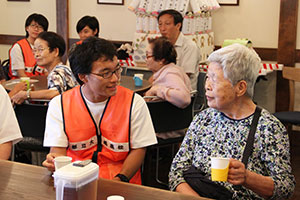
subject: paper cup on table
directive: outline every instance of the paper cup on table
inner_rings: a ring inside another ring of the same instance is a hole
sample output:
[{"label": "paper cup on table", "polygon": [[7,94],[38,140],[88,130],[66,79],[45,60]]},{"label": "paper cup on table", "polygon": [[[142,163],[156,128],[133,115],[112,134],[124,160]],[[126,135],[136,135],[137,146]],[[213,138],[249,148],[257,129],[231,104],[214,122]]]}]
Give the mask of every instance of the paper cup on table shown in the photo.
[{"label": "paper cup on table", "polygon": [[21,77],[20,80],[21,82],[25,82],[27,86],[27,90],[31,89],[30,88],[30,77]]},{"label": "paper cup on table", "polygon": [[134,74],[134,77],[133,78],[135,82],[135,86],[142,86],[143,82],[143,74]]},{"label": "paper cup on table", "polygon": [[227,158],[215,157],[211,157],[211,177],[212,181],[227,181],[228,172],[229,168],[229,160],[231,159]]},{"label": "paper cup on table", "polygon": [[72,162],[72,158],[68,156],[61,156],[57,157],[54,159],[55,169],[56,170],[62,167],[71,163]]},{"label": "paper cup on table", "polygon": [[110,195],[112,196],[108,196],[107,199],[108,200],[124,200],[126,199],[122,196],[118,195]]}]

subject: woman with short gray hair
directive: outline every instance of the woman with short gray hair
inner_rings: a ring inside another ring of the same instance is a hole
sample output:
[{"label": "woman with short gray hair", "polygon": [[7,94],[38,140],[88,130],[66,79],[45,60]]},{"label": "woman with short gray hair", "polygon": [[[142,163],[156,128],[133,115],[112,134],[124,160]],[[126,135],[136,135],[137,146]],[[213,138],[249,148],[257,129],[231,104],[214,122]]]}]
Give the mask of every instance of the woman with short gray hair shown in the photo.
[{"label": "woman with short gray hair", "polygon": [[231,45],[227,48],[223,48],[218,51],[213,52],[209,57],[208,60],[210,63],[214,62],[219,63],[222,68],[224,73],[224,77],[228,79],[232,84],[236,84],[239,80],[245,80],[247,83],[247,89],[246,93],[249,97],[253,97],[254,87],[257,77],[258,77],[261,64],[261,60],[253,49],[245,48],[244,46],[236,44]]},{"label": "woman with short gray hair", "polygon": [[[262,199],[266,198],[277,199],[286,199],[292,195],[295,187],[295,179],[291,172],[288,135],[284,126],[272,115],[267,110],[258,108],[252,100],[254,84],[257,78],[260,67],[260,60],[257,54],[253,50],[239,44],[234,44],[213,52],[208,59],[210,63],[208,69],[205,86],[207,102],[209,107],[195,116],[190,126],[179,150],[172,163],[169,178],[169,182],[171,190],[198,196],[204,192],[193,186],[193,183],[189,182],[185,175],[191,169],[195,170],[209,180],[211,179],[211,157],[217,157],[230,158],[229,164],[228,177],[227,182],[213,182],[218,185],[213,187],[223,186],[229,193],[230,199]],[[257,118],[257,127],[253,128],[254,141],[250,148],[246,148],[246,143],[251,144],[248,139],[250,128],[254,119],[254,113]],[[251,149],[250,157],[244,155],[244,149]],[[213,193],[219,193],[221,189],[215,189]],[[223,194],[221,194],[217,197],[221,198]]]}]

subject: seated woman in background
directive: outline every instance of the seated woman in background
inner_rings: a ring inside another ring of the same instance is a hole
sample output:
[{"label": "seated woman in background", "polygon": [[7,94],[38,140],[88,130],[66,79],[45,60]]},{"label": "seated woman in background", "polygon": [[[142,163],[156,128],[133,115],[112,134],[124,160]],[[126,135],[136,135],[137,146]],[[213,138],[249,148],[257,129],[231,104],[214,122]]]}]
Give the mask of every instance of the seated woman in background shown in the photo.
[{"label": "seated woman in background", "polygon": [[47,78],[48,82],[48,89],[44,90],[34,91],[21,91],[14,95],[12,98],[13,103],[20,104],[24,102],[24,100],[32,98],[35,99],[51,99],[56,96],[74,87],[78,84],[70,68],[62,63],[62,59],[61,59],[65,52],[65,43],[63,38],[57,34],[53,32],[42,32],[38,37],[34,43],[34,52],[36,60],[38,65],[44,66],[49,72],[49,74]]},{"label": "seated woman in background", "polygon": [[145,96],[156,96],[161,99],[165,100],[171,103],[180,108],[184,108],[190,104],[191,100],[191,94],[190,96],[191,89],[191,85],[189,77],[186,74],[181,67],[175,65],[177,56],[176,51],[173,45],[169,42],[167,38],[163,37],[152,39],[149,40],[149,44],[146,51],[146,59],[147,66],[153,73],[153,81],[152,86],[145,94]]},{"label": "seated woman in background", "polygon": [[84,40],[92,36],[99,37],[99,33],[100,31],[99,27],[99,23],[96,17],[92,16],[83,16],[78,22],[76,26],[76,30],[80,38],[80,41],[77,42],[72,45],[69,51],[69,55],[72,52],[77,45],[82,43],[83,41]]},{"label": "seated woman in background", "polygon": [[189,128],[178,152],[173,161],[169,175],[169,179],[170,189],[183,193],[199,196],[197,192],[185,181],[183,173],[192,167],[197,169],[210,179],[211,175],[211,157],[217,157],[230,158],[229,167],[228,178],[227,182],[215,182],[225,187],[233,194],[232,199],[286,199],[293,193],[295,185],[295,180],[292,174],[291,169],[289,149],[289,139],[285,127],[272,115],[267,110],[262,109],[258,122],[254,137],[254,143],[252,149],[252,153],[249,157],[247,167],[241,162],[249,133],[250,127],[253,120],[253,114],[257,107],[252,100],[254,90],[254,86],[260,69],[261,61],[257,54],[252,50],[239,44],[234,44],[213,52],[208,58],[209,64],[205,86],[207,102],[209,107],[196,115],[193,120]]},{"label": "seated woman in background", "polygon": [[34,43],[40,32],[47,31],[48,27],[48,21],[43,15],[34,13],[29,16],[26,20],[25,24],[26,38],[19,41],[13,45],[9,52],[10,63],[9,74],[10,78],[14,78],[30,76],[43,75],[45,74],[44,68],[40,66],[36,66],[36,61],[32,52],[33,47]]}]

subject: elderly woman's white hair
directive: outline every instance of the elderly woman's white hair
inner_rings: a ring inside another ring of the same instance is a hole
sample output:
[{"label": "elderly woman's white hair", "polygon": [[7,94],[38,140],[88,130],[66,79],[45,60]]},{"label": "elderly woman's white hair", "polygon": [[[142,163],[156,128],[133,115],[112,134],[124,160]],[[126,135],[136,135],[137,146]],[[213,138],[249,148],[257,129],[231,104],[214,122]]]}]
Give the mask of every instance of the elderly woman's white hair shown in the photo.
[{"label": "elderly woman's white hair", "polygon": [[224,77],[228,79],[233,85],[237,83],[242,80],[245,80],[247,83],[247,89],[246,96],[253,97],[255,83],[258,76],[261,65],[261,60],[255,51],[244,46],[240,44],[233,44],[217,50],[212,53],[208,58],[208,62],[215,62],[219,64],[222,68],[224,73]]}]

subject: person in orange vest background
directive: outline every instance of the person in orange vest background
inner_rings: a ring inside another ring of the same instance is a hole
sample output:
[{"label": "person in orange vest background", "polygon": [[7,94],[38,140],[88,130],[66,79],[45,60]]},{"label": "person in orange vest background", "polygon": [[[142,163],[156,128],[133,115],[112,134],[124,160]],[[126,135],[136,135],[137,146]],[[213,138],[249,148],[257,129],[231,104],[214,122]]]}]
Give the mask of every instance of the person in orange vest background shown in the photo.
[{"label": "person in orange vest background", "polygon": [[29,16],[26,20],[25,24],[26,38],[22,39],[15,43],[9,51],[9,57],[10,61],[9,74],[10,78],[14,78],[30,76],[42,75],[46,72],[44,68],[36,65],[36,61],[33,54],[32,50],[34,42],[40,33],[48,30],[48,20],[43,15],[34,13]]},{"label": "person in orange vest background", "polygon": [[76,30],[80,38],[80,41],[77,42],[72,45],[69,51],[70,54],[73,51],[77,45],[82,43],[82,41],[91,36],[99,37],[99,33],[100,31],[99,27],[99,23],[96,17],[92,16],[84,16],[78,21],[76,26]]},{"label": "person in orange vest background", "polygon": [[139,184],[141,184],[141,179],[140,168],[145,156],[146,147],[157,143],[156,137],[149,112],[146,104],[142,97],[130,90],[119,85],[122,69],[118,62],[116,48],[112,43],[104,39],[94,37],[90,37],[77,46],[69,57],[72,71],[80,85],[52,99],[49,105],[46,122],[44,146],[51,147],[50,152],[43,163],[50,171],[54,171],[54,157],[66,155],[72,157],[73,161],[90,159],[99,165],[99,177],[109,179],[119,180]]}]

